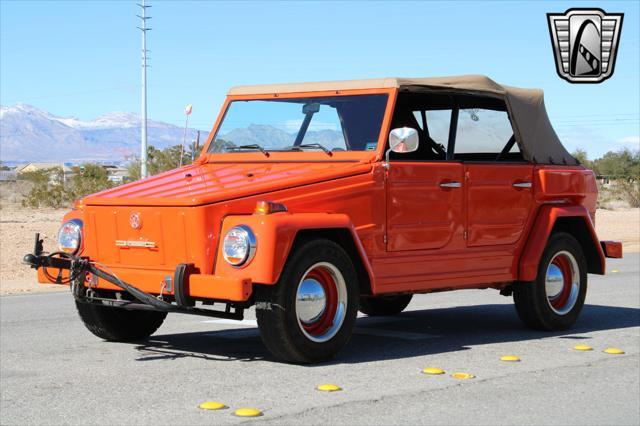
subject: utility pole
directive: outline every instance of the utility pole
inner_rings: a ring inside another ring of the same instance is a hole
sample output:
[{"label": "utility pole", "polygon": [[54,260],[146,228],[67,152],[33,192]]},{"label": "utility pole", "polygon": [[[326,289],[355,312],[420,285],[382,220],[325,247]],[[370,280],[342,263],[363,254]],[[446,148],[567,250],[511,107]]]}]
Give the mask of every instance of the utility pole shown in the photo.
[{"label": "utility pole", "polygon": [[141,20],[141,27],[137,27],[142,31],[142,82],[141,117],[141,178],[145,178],[148,176],[147,163],[147,86],[146,82],[147,64],[146,32],[152,29],[151,28],[147,28],[146,21],[152,17],[146,16],[146,9],[152,6],[146,4],[146,0],[142,0],[142,3],[137,5],[141,8],[141,15],[137,15]]}]

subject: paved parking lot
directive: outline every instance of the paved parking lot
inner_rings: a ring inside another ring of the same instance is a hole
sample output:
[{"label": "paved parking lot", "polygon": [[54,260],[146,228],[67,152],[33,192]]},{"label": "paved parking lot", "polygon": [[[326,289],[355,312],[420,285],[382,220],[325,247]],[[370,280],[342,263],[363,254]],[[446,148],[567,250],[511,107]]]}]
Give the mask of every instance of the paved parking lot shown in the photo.
[{"label": "paved parking lot", "polygon": [[[587,304],[577,325],[572,331],[548,334],[526,330],[517,319],[512,301],[491,290],[473,290],[416,296],[406,312],[393,318],[360,318],[350,344],[334,362],[313,366],[295,366],[275,362],[261,344],[252,309],[243,323],[173,314],[148,342],[135,344],[104,343],[87,332],[77,317],[71,296],[67,292],[1,297],[0,424],[134,424],[217,424],[249,422],[261,423],[420,424],[640,424],[640,254],[634,253],[621,260],[609,260],[608,271],[616,271],[604,277],[590,276]],[[256,407],[265,415],[251,420],[233,417],[233,408]],[[205,400],[221,401],[231,408],[219,411],[202,411],[196,407]],[[314,390],[316,384],[335,383],[344,390],[326,394]],[[425,366],[445,369],[446,375],[428,376],[420,373]],[[474,379],[456,380],[449,375],[457,371],[475,374]],[[507,354],[519,355],[521,362],[509,364],[498,359]],[[608,355],[601,350],[613,346],[625,350],[624,355]],[[592,346],[594,351],[580,352],[572,348],[582,343]]]}]

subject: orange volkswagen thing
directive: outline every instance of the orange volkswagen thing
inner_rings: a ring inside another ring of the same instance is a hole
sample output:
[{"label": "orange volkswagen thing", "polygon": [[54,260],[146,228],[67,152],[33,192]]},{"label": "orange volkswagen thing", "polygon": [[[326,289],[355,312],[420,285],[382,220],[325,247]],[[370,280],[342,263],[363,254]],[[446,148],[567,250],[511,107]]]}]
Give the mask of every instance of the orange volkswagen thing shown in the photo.
[{"label": "orange volkswagen thing", "polygon": [[245,309],[254,306],[263,342],[277,359],[298,363],[318,362],[331,358],[350,340],[358,310],[367,315],[394,315],[406,308],[415,293],[489,287],[514,297],[516,311],[527,326],[544,330],[566,329],[576,321],[586,298],[588,273],[605,274],[605,257],[622,257],[620,243],[599,241],[594,231],[597,188],[593,172],[581,166],[562,146],[547,117],[541,91],[502,86],[483,76],[407,79],[400,78],[238,87],[231,89],[202,152],[194,164],[91,195],[77,202],[74,209],[66,215],[58,236],[60,252],[44,253],[38,236],[33,253],[24,260],[38,271],[39,282],[70,284],[81,319],[94,335],[110,341],[129,341],[147,338],[159,328],[169,311],[241,320]]}]

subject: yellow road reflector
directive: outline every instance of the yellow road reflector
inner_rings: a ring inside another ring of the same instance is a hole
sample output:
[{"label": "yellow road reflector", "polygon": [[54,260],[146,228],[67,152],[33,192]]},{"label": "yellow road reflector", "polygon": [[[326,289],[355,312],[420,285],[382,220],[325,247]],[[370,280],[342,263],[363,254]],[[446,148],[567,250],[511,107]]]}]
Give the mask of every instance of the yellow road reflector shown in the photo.
[{"label": "yellow road reflector", "polygon": [[201,403],[198,407],[205,410],[218,410],[222,409],[227,408],[226,405],[220,402],[214,401],[208,401]]},{"label": "yellow road reflector", "polygon": [[452,378],[461,379],[471,379],[476,377],[473,374],[461,372],[456,372],[451,375]]},{"label": "yellow road reflector", "polygon": [[501,361],[510,362],[520,362],[521,360],[518,356],[512,355],[505,355],[500,358]]},{"label": "yellow road reflector", "polygon": [[617,269],[613,269],[612,271],[611,269],[611,273],[618,273],[621,271]]},{"label": "yellow road reflector", "polygon": [[422,371],[422,373],[430,375],[440,375],[445,373],[445,371],[439,368],[424,368]]},{"label": "yellow road reflector", "polygon": [[236,410],[235,409],[234,415],[240,417],[255,417],[262,416],[262,411],[259,410],[254,408],[241,408]]},{"label": "yellow road reflector", "polygon": [[590,351],[594,349],[590,346],[581,344],[579,345],[574,346],[574,350],[583,351]]},{"label": "yellow road reflector", "polygon": [[607,348],[602,352],[610,354],[623,354],[626,353],[622,350],[618,348]]},{"label": "yellow road reflector", "polygon": [[319,391],[331,392],[340,391],[342,390],[342,388],[334,384],[321,384],[323,385],[319,385],[315,388]]}]

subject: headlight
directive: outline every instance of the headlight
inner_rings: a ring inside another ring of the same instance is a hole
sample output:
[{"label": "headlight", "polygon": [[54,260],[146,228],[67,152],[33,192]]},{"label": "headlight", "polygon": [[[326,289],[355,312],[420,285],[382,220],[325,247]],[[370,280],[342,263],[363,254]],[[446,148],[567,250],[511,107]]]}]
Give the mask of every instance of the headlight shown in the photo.
[{"label": "headlight", "polygon": [[240,225],[235,227],[228,231],[224,238],[223,245],[223,256],[226,261],[233,266],[238,267],[243,265],[251,261],[255,254],[256,248],[256,239],[254,234],[248,226],[244,225]]},{"label": "headlight", "polygon": [[75,219],[64,223],[59,230],[58,235],[59,250],[65,252],[73,254],[77,253],[81,247],[82,229],[82,221]]}]

